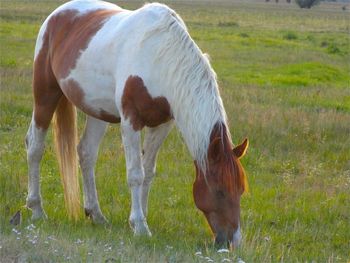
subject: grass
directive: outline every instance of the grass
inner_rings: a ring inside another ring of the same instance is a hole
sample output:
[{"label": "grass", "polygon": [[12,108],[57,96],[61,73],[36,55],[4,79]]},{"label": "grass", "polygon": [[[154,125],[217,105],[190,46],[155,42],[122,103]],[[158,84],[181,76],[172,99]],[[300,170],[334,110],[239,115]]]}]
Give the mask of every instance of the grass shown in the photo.
[{"label": "grass", "polygon": [[[192,199],[193,163],[178,132],[174,130],[163,145],[159,157],[157,173],[150,196],[150,213],[148,222],[153,234],[152,238],[134,238],[128,226],[130,197],[126,182],[124,157],[118,124],[110,127],[101,146],[96,170],[98,191],[102,210],[111,223],[108,227],[93,226],[86,218],[74,223],[68,220],[64,208],[62,190],[50,133],[47,139],[46,150],[42,163],[41,183],[44,206],[49,217],[46,222],[29,222],[30,212],[23,209],[23,225],[14,229],[8,222],[12,215],[25,204],[27,175],[24,139],[31,117],[32,100],[31,91],[32,60],[36,35],[41,23],[49,13],[63,1],[40,2],[16,1],[1,2],[0,39],[0,109],[0,262],[7,262],[186,262],[207,262],[206,256],[219,263],[224,259],[236,261],[240,258],[247,262],[348,262],[350,258],[350,151],[350,64],[350,58],[348,13],[341,10],[341,5],[322,4],[310,10],[301,10],[294,5],[247,2],[168,2],[184,19],[193,38],[204,51],[210,54],[213,67],[217,73],[222,96],[229,119],[234,142],[238,143],[247,135],[250,140],[250,148],[243,162],[247,170],[251,192],[242,198],[242,227],[244,239],[241,247],[234,252],[219,254],[212,247],[210,232],[203,216],[195,207]],[[134,9],[140,6],[140,2],[120,2],[123,7]],[[81,134],[85,116],[79,114],[79,128]]]}]

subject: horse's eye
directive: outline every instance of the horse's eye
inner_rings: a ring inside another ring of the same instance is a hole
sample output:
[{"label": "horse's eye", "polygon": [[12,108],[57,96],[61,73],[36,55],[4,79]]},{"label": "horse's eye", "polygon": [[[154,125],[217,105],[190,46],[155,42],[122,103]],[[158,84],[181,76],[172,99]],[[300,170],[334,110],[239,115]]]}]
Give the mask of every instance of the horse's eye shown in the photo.
[{"label": "horse's eye", "polygon": [[223,191],[219,190],[216,192],[217,197],[221,199],[225,198],[225,193]]}]

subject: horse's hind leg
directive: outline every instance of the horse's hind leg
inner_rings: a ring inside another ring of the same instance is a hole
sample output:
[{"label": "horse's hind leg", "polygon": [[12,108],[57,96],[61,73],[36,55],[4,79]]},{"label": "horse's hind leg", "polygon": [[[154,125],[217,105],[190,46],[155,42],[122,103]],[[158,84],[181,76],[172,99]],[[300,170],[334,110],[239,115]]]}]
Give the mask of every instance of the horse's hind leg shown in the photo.
[{"label": "horse's hind leg", "polygon": [[145,175],[142,188],[142,206],[144,215],[147,216],[148,210],[148,199],[149,191],[154,175],[155,175],[157,154],[160,147],[166,137],[173,126],[173,122],[171,121],[154,128],[146,128],[146,131],[143,146],[143,158],[142,158]]},{"label": "horse's hind leg", "polygon": [[95,182],[94,169],[97,158],[99,145],[102,138],[104,136],[107,125],[107,123],[89,116],[88,116],[84,133],[78,146],[79,159],[83,177],[84,201],[85,214],[90,217],[94,223],[106,223],[107,221],[101,212],[98,200]]},{"label": "horse's hind leg", "polygon": [[40,190],[40,182],[39,167],[42,157],[44,150],[44,142],[47,130],[39,128],[33,118],[30,125],[26,138],[27,157],[28,167],[28,194],[26,202],[27,207],[32,210],[32,220],[38,219],[44,217],[46,218],[46,215],[42,207],[42,204]]},{"label": "horse's hind leg", "polygon": [[28,165],[28,186],[27,207],[32,210],[32,219],[37,219],[46,216],[42,206],[40,191],[40,181],[39,168],[44,150],[44,140],[54,112],[62,95],[62,92],[52,71],[51,66],[47,59],[48,53],[48,48],[42,48],[34,61],[33,89],[34,101],[34,107],[32,120],[26,136],[27,159]]},{"label": "horse's hind leg", "polygon": [[42,203],[40,191],[40,173],[39,168],[44,150],[44,141],[46,136],[47,130],[59,100],[61,98],[62,94],[59,88],[55,85],[40,85],[40,82],[36,81],[34,76],[34,100],[35,102],[32,120],[25,139],[27,152],[28,174],[28,194],[26,202],[27,207],[32,210],[32,219],[46,218],[46,215],[42,207]]}]

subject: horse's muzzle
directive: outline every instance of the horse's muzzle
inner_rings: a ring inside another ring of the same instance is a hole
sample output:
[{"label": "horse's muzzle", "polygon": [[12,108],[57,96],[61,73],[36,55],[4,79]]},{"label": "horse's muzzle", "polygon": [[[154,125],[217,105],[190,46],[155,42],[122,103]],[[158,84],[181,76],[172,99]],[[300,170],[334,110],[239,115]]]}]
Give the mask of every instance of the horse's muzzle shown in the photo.
[{"label": "horse's muzzle", "polygon": [[230,249],[230,248],[234,249],[238,247],[241,241],[242,236],[241,235],[240,227],[238,227],[236,231],[233,234],[231,239],[228,238],[226,233],[222,232],[217,233],[215,239],[215,247],[218,249],[223,249],[221,248]]},{"label": "horse's muzzle", "polygon": [[217,235],[215,238],[215,248],[218,249],[224,249],[222,248],[229,249],[230,247],[230,243],[228,239],[222,235]]}]

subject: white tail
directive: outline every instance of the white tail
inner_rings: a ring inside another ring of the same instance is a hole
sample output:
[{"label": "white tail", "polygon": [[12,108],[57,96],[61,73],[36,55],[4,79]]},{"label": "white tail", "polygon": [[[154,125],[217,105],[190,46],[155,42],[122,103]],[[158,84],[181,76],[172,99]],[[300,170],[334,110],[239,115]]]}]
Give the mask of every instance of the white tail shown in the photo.
[{"label": "white tail", "polygon": [[77,115],[75,106],[67,100],[66,96],[62,96],[55,111],[53,124],[56,149],[64,192],[65,204],[69,217],[78,220],[80,213],[80,192],[78,176],[77,159],[77,154],[76,150],[77,142]]}]

